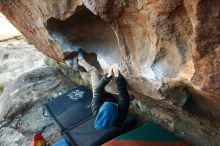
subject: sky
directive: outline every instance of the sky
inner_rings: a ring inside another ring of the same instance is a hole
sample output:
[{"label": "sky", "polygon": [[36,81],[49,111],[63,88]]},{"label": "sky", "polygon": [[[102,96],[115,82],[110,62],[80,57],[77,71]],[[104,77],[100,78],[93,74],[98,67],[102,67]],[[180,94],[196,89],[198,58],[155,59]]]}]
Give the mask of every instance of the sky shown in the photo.
[{"label": "sky", "polygon": [[10,23],[2,13],[0,13],[0,40],[2,39],[6,39],[11,37],[21,35],[21,33]]}]

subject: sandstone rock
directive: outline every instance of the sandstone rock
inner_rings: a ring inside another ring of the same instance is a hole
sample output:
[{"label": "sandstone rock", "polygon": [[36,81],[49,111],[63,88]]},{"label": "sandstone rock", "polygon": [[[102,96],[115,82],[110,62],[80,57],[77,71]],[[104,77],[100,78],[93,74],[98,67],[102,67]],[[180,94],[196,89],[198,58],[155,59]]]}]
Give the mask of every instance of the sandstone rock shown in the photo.
[{"label": "sandstone rock", "polygon": [[[42,52],[46,55],[62,63],[64,56],[64,52],[76,51],[77,47],[82,47],[89,52],[95,52],[102,69],[107,69],[111,63],[120,63],[125,77],[127,78],[130,89],[155,99],[170,98],[168,92],[178,88],[185,88],[187,93],[190,97],[189,103],[183,109],[191,113],[195,116],[199,116],[210,120],[219,123],[220,118],[220,64],[220,43],[219,36],[220,28],[219,26],[220,4],[218,0],[211,1],[205,0],[200,1],[196,0],[192,1],[188,0],[161,0],[157,1],[145,0],[124,1],[114,0],[65,0],[61,2],[57,1],[39,1],[19,0],[15,1],[9,0],[0,0],[0,11]],[[177,96],[182,94],[175,94]]]},{"label": "sandstone rock", "polygon": [[41,68],[24,74],[21,76],[7,87],[0,98],[0,121],[13,118],[17,115],[22,113],[30,108],[37,103],[41,102],[48,98],[50,96],[54,96],[60,92],[65,92],[70,87],[76,85],[64,78],[63,74],[62,73],[59,69],[50,67],[44,67],[46,68]]},{"label": "sandstone rock", "polygon": [[3,146],[18,146],[22,145],[23,141],[25,141],[25,137],[22,134],[15,130],[11,128],[2,128],[0,131],[1,135],[0,133],[0,144]]},{"label": "sandstone rock", "polygon": [[165,103],[160,101],[156,102],[153,100],[149,98],[143,98],[141,94],[136,94],[138,95],[131,105],[131,109],[139,109],[138,112],[143,114],[149,119],[160,125],[162,127],[171,132],[177,136],[181,137],[181,138],[189,143],[194,146],[198,145],[198,146],[202,145],[207,146],[216,146],[220,144],[220,131],[214,126],[212,122],[209,121],[192,115],[172,105],[169,105],[169,103]]},{"label": "sandstone rock", "polygon": [[220,13],[220,1],[217,0],[213,1],[206,1],[208,0],[200,1],[185,1],[186,8],[189,16],[194,27],[194,32],[192,36],[192,40],[190,43],[190,48],[193,59],[195,70],[195,72],[192,77],[191,82],[195,87],[197,89],[202,91],[200,92],[206,92],[204,93],[208,98],[214,102],[219,102],[220,92],[220,86],[219,82],[220,78],[220,40],[219,36],[220,28],[220,23],[219,19]]},{"label": "sandstone rock", "polygon": [[28,72],[22,75],[8,86],[4,91],[0,99],[0,120],[1,118],[0,127],[0,146],[25,146],[30,145],[32,138],[33,134],[37,131],[42,131],[42,133],[45,138],[49,143],[53,143],[61,138],[60,132],[54,124],[54,122],[49,115],[45,116],[45,108],[44,104],[48,99],[50,97],[55,97],[65,92],[69,89],[74,87],[76,84],[68,79],[66,79],[62,72],[58,68],[48,67],[43,67],[30,72]]},{"label": "sandstone rock", "polygon": [[43,115],[43,111],[44,107],[43,106],[38,104],[39,105],[36,105],[26,112],[21,115],[23,116],[18,116],[14,118],[14,120],[8,123],[7,126],[1,127],[0,132],[0,145],[3,146],[27,146],[31,144],[31,141],[33,136],[36,131],[40,131],[43,130],[42,133],[44,137],[49,143],[53,143],[58,140],[61,139],[62,136],[61,136],[59,131],[55,125],[54,126],[54,121],[49,117],[44,117]]},{"label": "sandstone rock", "polygon": [[5,88],[9,83],[17,78],[22,74],[40,67],[45,66],[44,59],[45,61],[45,56],[40,52],[31,44],[28,43],[26,39],[23,37],[19,39],[13,39],[6,41],[0,42],[0,50],[1,48],[0,55],[0,84],[4,85]]},{"label": "sandstone rock", "polygon": [[[69,0],[62,3],[53,2],[53,7],[45,1],[42,2],[38,1],[34,3],[29,1],[28,2],[20,0],[15,2],[2,2],[2,11],[17,28],[29,38],[38,49],[48,56],[60,61],[63,57],[62,52],[73,51],[80,47],[84,47],[87,52],[96,52],[99,62],[104,70],[112,63],[118,63],[122,62],[124,67],[129,71],[125,74],[128,74],[149,80],[155,89],[159,89],[163,82],[167,82],[171,80],[190,80],[191,74],[182,78],[177,75],[185,68],[189,66],[190,56],[187,47],[187,42],[192,32],[192,28],[189,17],[187,16],[185,8],[182,1],[155,2],[147,2],[139,1],[135,2],[112,1],[108,0],[102,1],[76,1],[75,3]],[[18,14],[12,18],[13,11],[8,15],[7,11],[16,9]],[[30,16],[18,15],[23,13],[34,13]],[[23,19],[28,20],[35,20],[28,23],[24,23]],[[155,98],[150,92],[146,94],[151,97]],[[110,25],[102,20],[103,19],[111,24]],[[82,2],[86,7],[82,6]],[[183,17],[178,17],[180,15]]]}]

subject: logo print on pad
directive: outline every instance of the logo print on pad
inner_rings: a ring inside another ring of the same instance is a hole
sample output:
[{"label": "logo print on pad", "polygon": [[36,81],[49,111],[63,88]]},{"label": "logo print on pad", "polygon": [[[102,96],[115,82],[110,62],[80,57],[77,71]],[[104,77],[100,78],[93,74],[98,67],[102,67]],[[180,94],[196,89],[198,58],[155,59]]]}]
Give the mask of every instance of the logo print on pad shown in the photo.
[{"label": "logo print on pad", "polygon": [[70,99],[75,100],[82,99],[85,92],[80,90],[74,90],[76,91],[72,91],[69,95],[67,95]]}]

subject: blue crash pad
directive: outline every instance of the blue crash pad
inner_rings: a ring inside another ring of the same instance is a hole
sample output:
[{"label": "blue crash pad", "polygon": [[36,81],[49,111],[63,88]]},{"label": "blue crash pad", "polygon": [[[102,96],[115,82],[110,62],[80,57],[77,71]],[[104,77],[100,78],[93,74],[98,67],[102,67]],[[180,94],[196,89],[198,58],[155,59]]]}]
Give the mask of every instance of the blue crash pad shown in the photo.
[{"label": "blue crash pad", "polygon": [[69,146],[65,139],[62,139],[58,141],[54,144],[51,146]]}]

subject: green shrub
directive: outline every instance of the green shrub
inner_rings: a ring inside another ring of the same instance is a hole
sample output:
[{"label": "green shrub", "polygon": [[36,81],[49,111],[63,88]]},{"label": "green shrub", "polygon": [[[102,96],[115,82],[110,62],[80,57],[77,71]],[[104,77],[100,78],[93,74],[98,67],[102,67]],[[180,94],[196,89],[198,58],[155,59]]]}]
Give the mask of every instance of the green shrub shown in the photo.
[{"label": "green shrub", "polygon": [[45,57],[44,61],[44,65],[48,66],[57,67],[58,66],[56,61],[51,58],[47,57]]},{"label": "green shrub", "polygon": [[50,66],[49,59],[47,58],[44,59],[44,63],[46,66]]},{"label": "green shrub", "polygon": [[4,89],[4,85],[2,84],[0,84],[0,93],[2,93]]},{"label": "green shrub", "polygon": [[11,49],[15,46],[10,42],[8,42],[7,44],[6,42],[5,49]]}]

